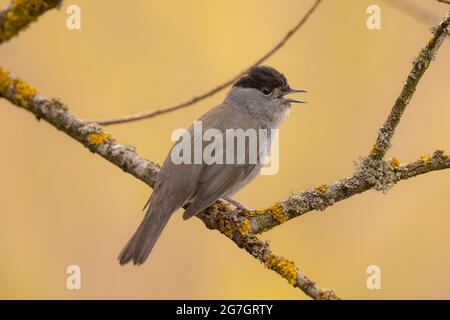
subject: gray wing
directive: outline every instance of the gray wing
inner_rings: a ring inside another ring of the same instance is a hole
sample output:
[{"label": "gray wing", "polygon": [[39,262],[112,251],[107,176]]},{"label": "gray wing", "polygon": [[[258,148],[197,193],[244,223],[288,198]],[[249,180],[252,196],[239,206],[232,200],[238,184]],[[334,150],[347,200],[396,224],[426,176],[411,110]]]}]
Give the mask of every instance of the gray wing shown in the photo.
[{"label": "gray wing", "polygon": [[[258,174],[261,167],[260,163],[249,163],[245,164],[222,164],[204,165],[199,177],[197,190],[194,195],[192,203],[188,206],[183,215],[183,219],[188,219],[210,205],[223,196],[236,192],[254,178]],[[246,130],[251,128],[257,130],[261,128],[261,123],[251,116],[237,111],[224,105],[215,109],[219,114],[215,112],[205,114],[205,116],[200,119],[207,123],[208,127],[220,129],[225,137],[225,130],[234,128]],[[220,112],[222,108],[227,108],[227,112]],[[248,157],[248,148],[245,149]]]},{"label": "gray wing", "polygon": [[198,188],[193,202],[188,206],[183,215],[184,220],[193,216],[213,203],[220,198],[243,186],[242,181],[248,183],[252,179],[248,179],[248,177],[255,177],[261,166],[257,164],[237,165],[227,165],[215,165],[204,168],[200,176]]}]

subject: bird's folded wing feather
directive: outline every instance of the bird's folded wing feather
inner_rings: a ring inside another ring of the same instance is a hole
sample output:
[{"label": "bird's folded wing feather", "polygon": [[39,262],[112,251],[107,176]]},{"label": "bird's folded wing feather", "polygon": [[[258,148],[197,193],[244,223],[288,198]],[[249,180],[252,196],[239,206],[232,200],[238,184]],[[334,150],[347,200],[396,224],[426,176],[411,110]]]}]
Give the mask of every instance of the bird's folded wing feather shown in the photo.
[{"label": "bird's folded wing feather", "polygon": [[253,171],[258,169],[258,164],[236,165],[227,164],[221,165],[216,164],[204,168],[201,175],[196,195],[191,205],[188,206],[183,215],[184,220],[193,216],[203,209],[207,207],[223,196],[225,195],[242,183]]},{"label": "bird's folded wing feather", "polygon": [[[212,165],[204,165],[199,177],[198,186],[193,201],[183,214],[183,219],[188,219],[231,191],[238,189],[242,183],[260,168],[260,164],[214,164]],[[198,120],[208,124],[207,128],[213,128],[221,130],[225,138],[225,129],[241,129],[245,130],[250,129],[259,130],[261,126],[260,122],[247,113],[240,112],[230,106],[222,105],[211,110]],[[247,158],[248,154],[248,149],[246,147]],[[204,124],[203,130],[206,129]]]}]

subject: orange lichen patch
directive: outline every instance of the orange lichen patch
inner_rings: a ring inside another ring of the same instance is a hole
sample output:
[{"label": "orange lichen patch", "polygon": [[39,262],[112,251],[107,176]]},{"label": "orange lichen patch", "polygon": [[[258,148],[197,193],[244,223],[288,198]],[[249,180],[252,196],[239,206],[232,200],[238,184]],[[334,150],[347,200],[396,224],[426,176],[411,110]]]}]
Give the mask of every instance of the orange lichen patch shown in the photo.
[{"label": "orange lichen patch", "polygon": [[[374,156],[378,155],[382,150],[378,149],[377,145],[375,144],[373,144],[371,151],[371,155]],[[382,149],[384,149],[383,146]]]},{"label": "orange lichen patch", "polygon": [[280,224],[285,222],[290,219],[288,215],[284,213],[283,209],[280,205],[276,204],[274,206],[270,207],[268,211],[270,212],[270,213]]},{"label": "orange lichen patch", "polygon": [[9,72],[4,69],[0,67],[0,91],[3,92],[8,88],[9,84]]},{"label": "orange lichen patch", "polygon": [[390,163],[391,167],[396,168],[398,168],[399,167],[401,163],[400,162],[397,158],[393,157],[392,157],[390,161]]},{"label": "orange lichen patch", "polygon": [[15,89],[15,93],[17,101],[18,102],[20,106],[27,108],[29,103],[37,93],[39,91],[33,87],[22,81],[18,80],[16,80]]},{"label": "orange lichen patch", "polygon": [[375,154],[376,156],[378,152],[375,143],[372,147],[371,151],[371,155],[375,156]]},{"label": "orange lichen patch", "polygon": [[281,205],[277,204],[274,205],[266,209],[259,209],[248,212],[243,213],[247,217],[252,217],[259,216],[267,214],[269,214],[276,220],[280,223],[280,224],[289,220],[289,215],[285,214],[283,209]]},{"label": "orange lichen patch", "polygon": [[247,235],[251,230],[251,224],[249,220],[247,219],[243,219],[239,226],[239,230],[242,235]]},{"label": "orange lichen patch", "polygon": [[265,261],[266,267],[276,272],[288,281],[291,285],[295,286],[297,283],[298,272],[293,261],[290,260],[283,257],[278,257],[274,255],[270,255]]},{"label": "orange lichen patch", "polygon": [[326,288],[322,289],[320,289],[318,296],[318,300],[340,300],[340,299],[334,291],[334,290]]},{"label": "orange lichen patch", "polygon": [[20,31],[24,29],[46,11],[57,6],[62,0],[13,0],[2,21],[4,22],[0,26],[0,43],[8,40],[14,36]]},{"label": "orange lichen patch", "polygon": [[420,161],[424,164],[427,164],[430,160],[430,156],[426,154],[425,155],[421,155],[420,157]]},{"label": "orange lichen patch", "polygon": [[325,184],[322,185],[314,189],[315,192],[319,192],[322,193],[326,192],[329,188],[329,186]]},{"label": "orange lichen patch", "polygon": [[12,77],[10,73],[6,70],[0,67],[0,96],[4,96],[7,90],[11,90],[11,92],[14,96],[13,100],[21,107],[28,108],[31,101],[37,93],[37,89],[36,89],[25,82],[17,78]]},{"label": "orange lichen patch", "polygon": [[90,144],[94,144],[96,145],[104,143],[107,140],[111,138],[111,135],[112,134],[99,132],[100,133],[92,133],[88,135],[87,139]]}]

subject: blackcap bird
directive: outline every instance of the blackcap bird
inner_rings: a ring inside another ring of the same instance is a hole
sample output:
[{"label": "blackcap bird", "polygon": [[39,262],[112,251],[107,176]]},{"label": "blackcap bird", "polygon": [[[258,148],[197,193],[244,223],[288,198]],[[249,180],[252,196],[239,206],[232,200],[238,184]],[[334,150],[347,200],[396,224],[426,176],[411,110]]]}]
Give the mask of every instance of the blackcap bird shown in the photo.
[{"label": "blackcap bird", "polygon": [[[227,139],[226,148],[214,150],[213,157],[225,160],[213,163],[203,160],[199,163],[195,155],[188,155],[189,162],[175,163],[173,153],[186,138],[190,136],[189,147],[182,152],[193,151],[198,144],[204,147],[209,143],[194,133],[194,124],[172,148],[162,167],[147,205],[147,210],[144,218],[137,230],[120,253],[118,259],[122,265],[132,261],[136,266],[145,262],[169,219],[176,210],[184,206],[183,219],[189,219],[221,198],[241,209],[246,209],[241,204],[230,197],[251,181],[259,174],[264,159],[269,153],[273,134],[269,134],[265,139],[263,135],[257,135],[259,149],[257,151],[256,160],[251,158],[250,142],[244,138],[245,142],[244,148],[234,148],[234,137],[232,143]],[[198,122],[202,124],[202,130],[222,134],[224,138],[231,130],[240,130],[245,133],[249,130],[272,132],[277,129],[290,110],[291,103],[300,103],[304,101],[285,97],[289,94],[304,91],[290,88],[284,75],[270,66],[256,66],[250,68],[242,77],[235,82],[222,104],[212,109],[199,118]],[[240,161],[235,160],[239,157],[239,152],[244,153]],[[221,140],[216,137],[215,141]]]}]

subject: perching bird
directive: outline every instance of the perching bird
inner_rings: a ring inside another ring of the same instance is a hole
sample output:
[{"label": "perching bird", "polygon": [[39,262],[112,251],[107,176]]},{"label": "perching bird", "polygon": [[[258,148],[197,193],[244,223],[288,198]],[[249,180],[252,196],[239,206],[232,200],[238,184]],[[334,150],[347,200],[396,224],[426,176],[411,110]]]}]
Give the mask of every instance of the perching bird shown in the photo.
[{"label": "perching bird", "polygon": [[[264,156],[269,153],[272,136],[270,134],[265,142],[261,144],[265,150],[257,149],[257,161],[250,161],[249,143],[245,143],[245,150],[233,148],[231,158],[235,163],[226,160],[227,147],[223,149],[223,155],[212,154],[219,157],[223,156],[224,161],[211,164],[204,161],[177,164],[173,162],[172,152],[167,157],[158,176],[153,192],[146,205],[147,209],[145,216],[137,230],[120,253],[118,259],[122,266],[132,260],[135,265],[139,265],[145,262],[169,219],[174,212],[183,206],[187,206],[183,215],[184,220],[190,218],[209,206],[219,199],[224,199],[241,209],[246,208],[230,197],[251,181],[259,174]],[[288,94],[305,91],[290,88],[284,75],[273,68],[268,66],[256,66],[250,68],[242,77],[235,82],[222,104],[210,110],[200,118],[203,132],[209,129],[217,129],[225,138],[226,132],[232,129],[255,130],[266,129],[268,133],[273,129],[278,129],[281,122],[288,114],[291,103],[299,103],[304,101],[284,97]],[[203,137],[197,137],[193,126],[188,130],[189,134],[184,137],[191,137],[189,150],[194,151],[194,143]],[[235,161],[239,152],[244,152],[244,162]],[[209,142],[201,141],[202,148]],[[180,139],[172,149],[179,147]],[[195,158],[190,155],[190,161]],[[263,139],[258,135],[259,140]]]}]

